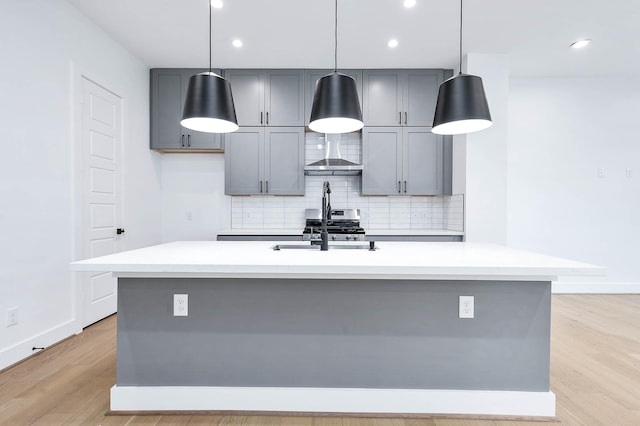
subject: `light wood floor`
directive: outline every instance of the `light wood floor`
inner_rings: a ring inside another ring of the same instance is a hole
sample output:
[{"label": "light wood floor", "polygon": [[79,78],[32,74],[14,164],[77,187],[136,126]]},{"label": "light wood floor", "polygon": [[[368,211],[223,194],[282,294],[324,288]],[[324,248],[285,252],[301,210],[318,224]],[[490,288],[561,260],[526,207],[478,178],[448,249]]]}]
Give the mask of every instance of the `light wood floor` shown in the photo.
[{"label": "light wood floor", "polygon": [[115,315],[88,328],[81,334],[56,345],[0,374],[0,425],[157,425],[328,426],[460,426],[468,425],[497,426],[558,424],[577,425],[640,425],[640,295],[553,295],[551,374],[551,389],[557,395],[557,422],[533,422],[439,418],[417,419],[387,418],[250,416],[108,416],[109,389],[115,382]]}]

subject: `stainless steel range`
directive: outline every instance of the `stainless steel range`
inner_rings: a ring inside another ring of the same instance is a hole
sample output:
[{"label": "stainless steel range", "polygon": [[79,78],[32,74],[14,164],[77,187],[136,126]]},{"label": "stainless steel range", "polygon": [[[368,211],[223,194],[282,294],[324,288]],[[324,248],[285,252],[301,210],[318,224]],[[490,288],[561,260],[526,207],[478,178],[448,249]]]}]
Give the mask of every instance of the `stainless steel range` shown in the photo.
[{"label": "stainless steel range", "polygon": [[[328,238],[332,241],[364,241],[365,237],[365,231],[360,225],[360,213],[359,209],[348,209],[344,210],[329,210],[327,225]],[[303,231],[303,240],[321,242],[322,213],[322,209],[306,209],[306,225]]]}]

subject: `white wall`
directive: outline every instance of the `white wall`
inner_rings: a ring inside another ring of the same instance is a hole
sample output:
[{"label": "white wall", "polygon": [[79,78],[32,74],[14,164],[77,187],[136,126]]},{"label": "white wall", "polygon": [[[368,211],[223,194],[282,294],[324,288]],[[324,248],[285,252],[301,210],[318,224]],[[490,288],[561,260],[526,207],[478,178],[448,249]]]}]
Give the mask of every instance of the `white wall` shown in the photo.
[{"label": "white wall", "polygon": [[[149,151],[149,79],[148,68],[63,0],[3,0],[0,15],[0,56],[4,59],[0,74],[0,127],[4,130],[0,162],[0,369],[32,354],[31,346],[47,346],[79,330],[76,320],[76,292],[73,274],[68,271],[68,263],[75,258],[75,233],[78,226],[74,206],[75,178],[77,89],[81,73],[123,98],[124,120],[124,201],[126,236],[123,248],[129,249],[161,241],[159,155]],[[20,324],[6,328],[7,309],[15,306],[20,309]]]},{"label": "white wall", "polygon": [[[640,142],[637,127],[640,117],[640,80],[636,78],[588,78],[581,79],[550,78],[546,79],[511,79],[509,107],[508,184],[508,241],[509,245],[605,266],[609,276],[598,279],[609,283],[640,282]],[[626,168],[631,169],[632,177],[626,177]],[[604,169],[604,177],[597,176],[600,168]]]},{"label": "white wall", "polygon": [[[472,242],[491,242],[501,244],[507,244],[507,161],[508,103],[509,64],[507,55],[469,54],[466,58],[466,73],[481,76],[492,118],[493,125],[488,129],[466,135],[466,152],[464,156],[457,150],[455,155],[454,170],[459,168],[459,159],[463,158],[466,162],[464,177],[465,181],[465,240]],[[457,137],[454,145],[460,143]]]},{"label": "white wall", "polygon": [[162,237],[164,242],[180,240],[214,240],[218,231],[231,228],[231,197],[224,195],[224,154],[163,154],[162,161]]}]

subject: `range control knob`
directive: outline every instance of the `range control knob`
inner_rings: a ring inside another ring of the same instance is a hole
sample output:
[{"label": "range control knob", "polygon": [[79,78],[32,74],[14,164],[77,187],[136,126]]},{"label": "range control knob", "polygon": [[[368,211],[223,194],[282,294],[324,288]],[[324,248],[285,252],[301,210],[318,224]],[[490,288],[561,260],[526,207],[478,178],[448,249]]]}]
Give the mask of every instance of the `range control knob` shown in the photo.
[{"label": "range control knob", "polygon": [[350,236],[346,236],[346,240],[348,241],[352,238]]},{"label": "range control knob", "polygon": [[336,240],[336,235],[333,235],[331,236],[332,240]]}]

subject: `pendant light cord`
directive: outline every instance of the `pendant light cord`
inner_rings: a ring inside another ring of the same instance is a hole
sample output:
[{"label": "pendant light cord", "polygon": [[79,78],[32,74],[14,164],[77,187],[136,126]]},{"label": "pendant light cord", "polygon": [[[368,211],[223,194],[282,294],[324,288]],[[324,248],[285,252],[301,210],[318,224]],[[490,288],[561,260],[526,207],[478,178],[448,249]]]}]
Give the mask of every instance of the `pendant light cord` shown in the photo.
[{"label": "pendant light cord", "polygon": [[460,45],[459,54],[459,74],[461,74],[462,66],[462,44],[463,32],[462,28],[463,22],[463,0],[460,0],[460,32],[459,41]]},{"label": "pendant light cord", "polygon": [[338,0],[335,0],[335,12],[334,33],[334,72],[337,72],[337,44],[338,44],[337,40],[338,34],[337,35],[338,16],[337,18],[338,12]]},{"label": "pendant light cord", "polygon": [[212,69],[212,7],[211,2],[212,1],[208,0],[209,6],[209,72],[211,75]]}]

